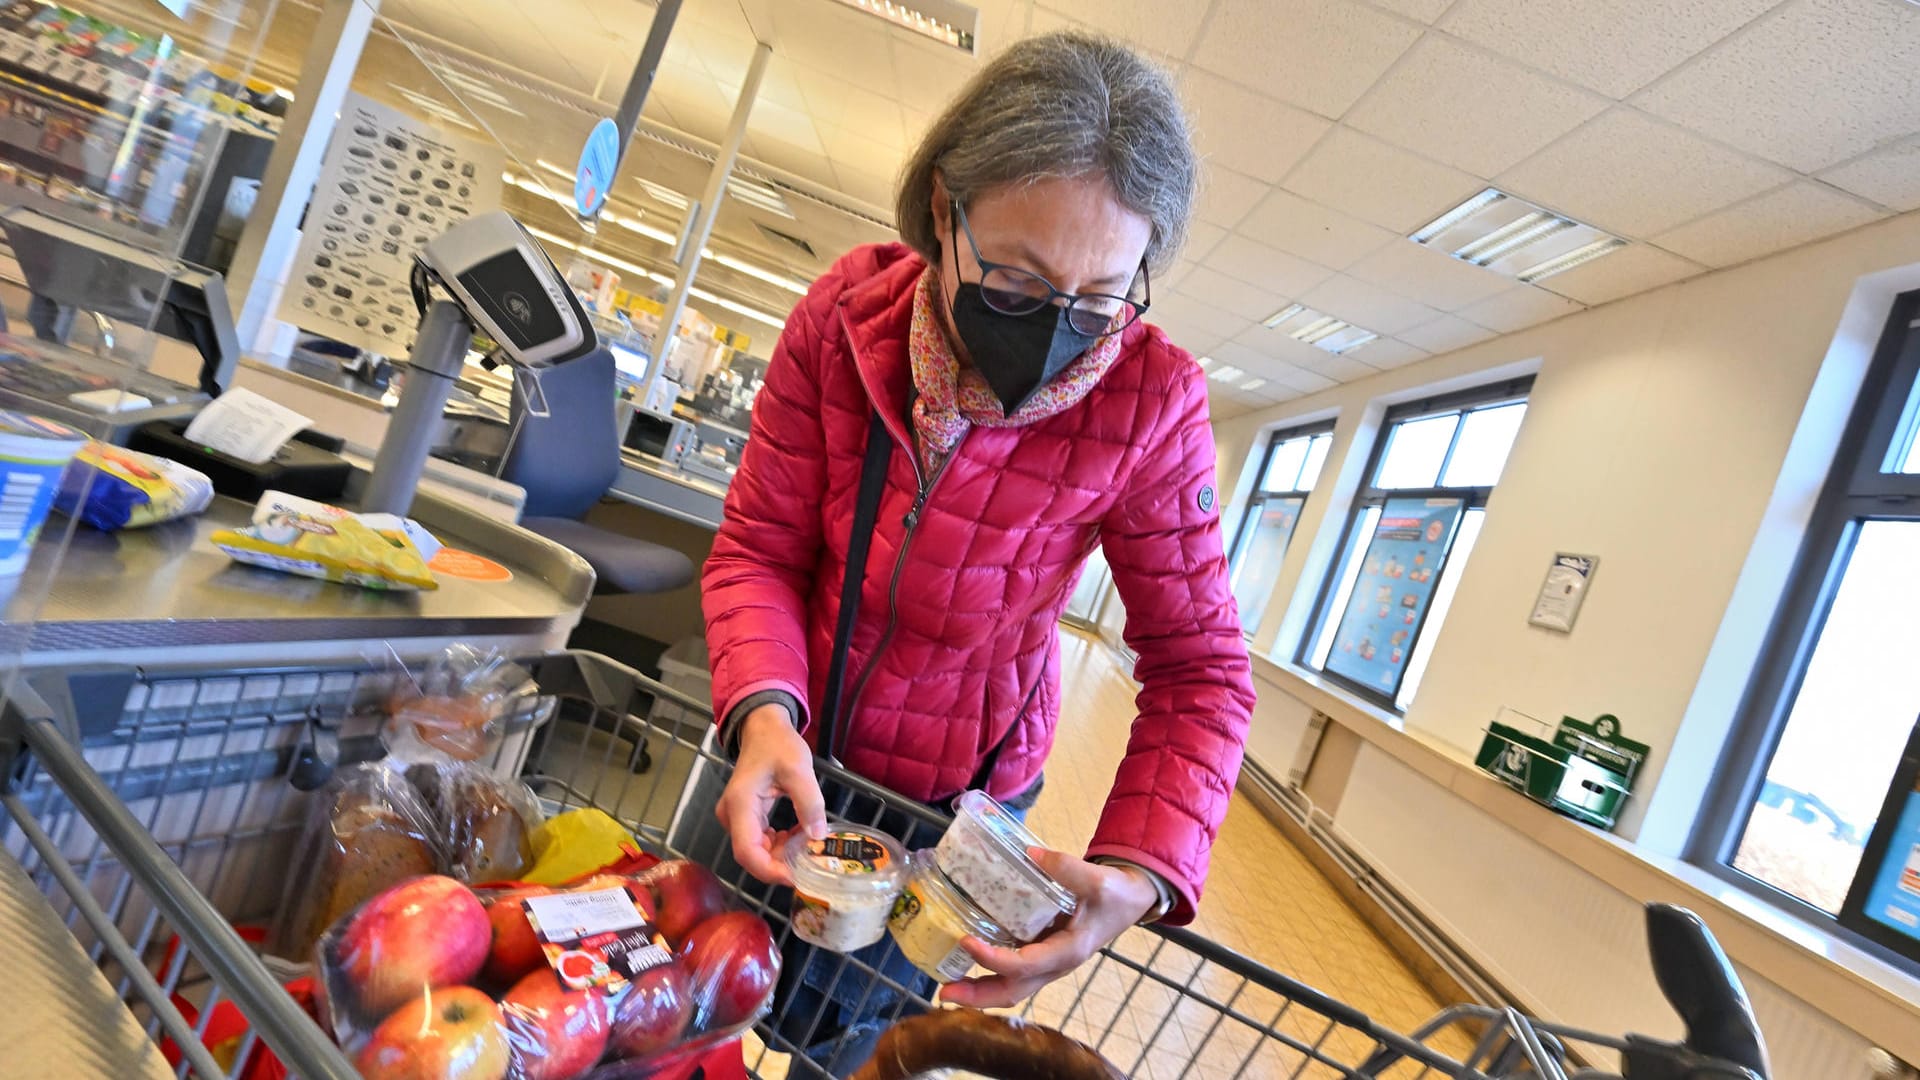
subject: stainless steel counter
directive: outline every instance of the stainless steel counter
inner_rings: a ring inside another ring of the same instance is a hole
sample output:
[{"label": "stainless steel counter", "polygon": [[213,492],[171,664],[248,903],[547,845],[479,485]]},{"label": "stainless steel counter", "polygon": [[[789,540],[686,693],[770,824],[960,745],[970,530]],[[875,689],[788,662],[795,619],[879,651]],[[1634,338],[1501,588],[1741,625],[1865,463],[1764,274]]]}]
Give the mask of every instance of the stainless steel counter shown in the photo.
[{"label": "stainless steel counter", "polygon": [[593,571],[571,552],[518,528],[422,493],[412,515],[446,545],[484,555],[510,568],[513,580],[494,584],[439,575],[439,589],[420,593],[383,593],[238,565],[210,544],[212,531],[248,524],[252,504],[222,498],[205,514],[193,519],[113,535],[78,526],[64,558],[57,561],[59,533],[67,522],[57,516],[4,606],[5,640],[0,651],[23,653],[26,666],[81,662],[148,664],[181,659],[218,647],[220,658],[282,654],[288,659],[350,654],[391,639],[487,640],[533,648],[562,645],[592,592]]},{"label": "stainless steel counter", "polygon": [[657,458],[631,449],[624,449],[621,470],[608,494],[625,501],[707,529],[717,529],[722,518],[726,489],[717,484],[668,465]]}]

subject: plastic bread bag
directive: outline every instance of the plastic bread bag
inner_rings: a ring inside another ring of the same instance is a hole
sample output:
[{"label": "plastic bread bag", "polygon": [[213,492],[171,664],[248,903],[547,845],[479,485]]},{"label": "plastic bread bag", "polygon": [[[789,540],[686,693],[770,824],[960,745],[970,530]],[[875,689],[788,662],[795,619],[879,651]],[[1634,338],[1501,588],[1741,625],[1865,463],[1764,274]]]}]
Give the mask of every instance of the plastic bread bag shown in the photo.
[{"label": "plastic bread bag", "polygon": [[291,857],[284,895],[277,912],[270,951],[287,958],[306,960],[317,938],[331,924],[370,897],[399,882],[434,870],[440,860],[434,821],[419,793],[402,773],[384,761],[343,766],[309,798],[304,826]]},{"label": "plastic bread bag", "polygon": [[488,757],[500,745],[507,716],[526,698],[539,692],[526,671],[495,650],[454,644],[418,668],[401,670],[388,704],[388,719],[382,734],[390,754],[408,762],[475,761]]},{"label": "plastic bread bag", "polygon": [[210,538],[214,545],[237,562],[302,576],[383,591],[426,591],[439,587],[427,565],[440,546],[415,523],[390,515],[359,515],[330,505],[270,491],[258,502],[249,528],[217,530]]},{"label": "plastic bread bag", "polygon": [[172,460],[91,441],[76,454],[55,497],[55,509],[102,531],[139,528],[204,512],[215,496],[211,480],[204,474]]},{"label": "plastic bread bag", "polygon": [[[474,889],[438,874],[415,878],[376,895],[327,931],[314,951],[327,1025],[365,1078],[446,1075],[449,1060],[463,1063],[459,1075],[545,1080],[594,1080],[646,1076],[701,1056],[735,1039],[769,1009],[781,960],[771,931],[757,915],[732,907],[732,897],[705,868],[669,862],[638,874],[603,873],[563,888],[527,885]],[[661,924],[693,923],[677,943]]]},{"label": "plastic bread bag", "polygon": [[520,781],[498,777],[482,766],[465,760],[416,763],[407,768],[407,778],[420,793],[434,821],[436,836],[445,855],[441,871],[469,884],[517,880],[532,864],[531,834],[543,821],[539,805],[532,791]]}]

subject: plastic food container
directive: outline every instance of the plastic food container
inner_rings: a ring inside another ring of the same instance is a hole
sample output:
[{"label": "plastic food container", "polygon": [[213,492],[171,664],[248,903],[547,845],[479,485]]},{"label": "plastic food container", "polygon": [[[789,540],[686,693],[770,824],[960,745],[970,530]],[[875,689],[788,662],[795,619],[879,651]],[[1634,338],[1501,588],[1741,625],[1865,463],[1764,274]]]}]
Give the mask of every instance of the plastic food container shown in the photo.
[{"label": "plastic food container", "polygon": [[907,854],[899,842],[886,834],[857,825],[837,823],[826,837],[816,840],[799,833],[789,840],[783,852],[796,886],[791,911],[791,925],[796,935],[809,943],[835,951],[848,952],[874,944],[885,936],[888,920],[907,873]]},{"label": "plastic food container", "polygon": [[0,576],[15,576],[25,569],[34,542],[47,517],[60,484],[61,475],[71,458],[87,443],[87,437],[78,430],[21,412],[0,411]]},{"label": "plastic food container", "polygon": [[944,984],[965,978],[975,964],[961,944],[969,936],[1007,949],[1021,944],[964,895],[942,872],[929,851],[921,851],[911,856],[907,881],[892,910],[888,926],[901,953],[922,972]]},{"label": "plastic food container", "polygon": [[1028,854],[1029,847],[1041,846],[1039,839],[991,796],[978,790],[965,792],[955,801],[955,821],[935,850],[939,868],[979,907],[1022,944],[1037,940],[1062,914],[1071,914],[1076,909],[1077,899],[1043,870]]}]

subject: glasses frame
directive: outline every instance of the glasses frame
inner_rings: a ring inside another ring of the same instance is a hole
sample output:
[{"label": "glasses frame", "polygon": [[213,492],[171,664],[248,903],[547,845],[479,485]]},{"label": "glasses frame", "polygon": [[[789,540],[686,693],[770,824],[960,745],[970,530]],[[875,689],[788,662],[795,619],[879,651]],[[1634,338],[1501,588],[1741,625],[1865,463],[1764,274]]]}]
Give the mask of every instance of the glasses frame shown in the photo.
[{"label": "glasses frame", "polygon": [[[982,298],[989,308],[1000,314],[1015,317],[1031,314],[1059,301],[1066,301],[1058,306],[1067,309],[1070,326],[1073,309],[1083,301],[1107,300],[1119,302],[1127,313],[1126,319],[1117,326],[1112,325],[1112,317],[1107,320],[1108,328],[1092,336],[1103,338],[1122,332],[1139,320],[1151,307],[1151,280],[1147,263],[1143,256],[1138,272],[1143,286],[1144,295],[1141,301],[1106,293],[1066,293],[1056,288],[1045,276],[1019,266],[986,260],[982,255],[969,224],[963,207],[957,199],[951,205],[959,231],[964,232],[973,256],[981,270]],[[1049,293],[1034,306],[1025,310],[1008,310],[993,302],[990,291],[984,287],[984,278],[997,269],[1031,278],[1045,287]],[[1090,307],[1082,310],[1096,310]]]}]

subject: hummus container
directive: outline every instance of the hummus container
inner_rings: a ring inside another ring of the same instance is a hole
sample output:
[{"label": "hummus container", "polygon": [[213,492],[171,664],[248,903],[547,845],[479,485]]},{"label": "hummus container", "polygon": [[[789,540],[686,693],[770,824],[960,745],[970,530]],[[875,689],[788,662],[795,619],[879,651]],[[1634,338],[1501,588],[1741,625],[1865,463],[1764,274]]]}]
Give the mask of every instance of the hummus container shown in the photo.
[{"label": "hummus container", "polygon": [[1042,846],[1038,838],[992,797],[978,790],[965,792],[955,801],[955,821],[936,847],[935,858],[942,872],[996,923],[1023,944],[1036,940],[1063,915],[1073,914],[1077,899],[1043,870],[1028,853],[1028,848]]},{"label": "hummus container", "polygon": [[848,952],[874,944],[885,936],[889,918],[906,876],[908,856],[900,843],[889,835],[861,826],[842,823],[833,825],[826,837],[811,840],[803,833],[794,835],[784,847],[784,857],[796,885],[789,919],[795,935],[812,944],[838,952]]},{"label": "hummus container", "polygon": [[965,978],[975,963],[961,943],[970,937],[1007,949],[1020,944],[967,897],[943,874],[929,852],[923,851],[911,856],[906,884],[892,911],[888,926],[901,953],[922,972],[943,984]]},{"label": "hummus container", "polygon": [[85,433],[24,412],[0,411],[0,576],[18,575],[25,569],[33,545],[48,516],[68,462],[88,441]]}]

